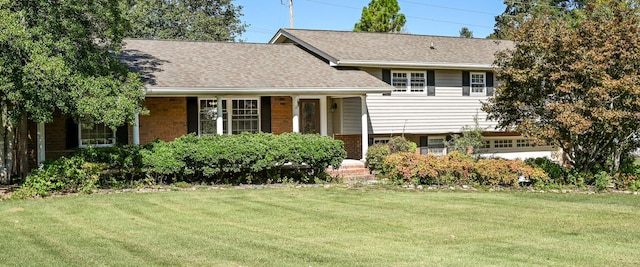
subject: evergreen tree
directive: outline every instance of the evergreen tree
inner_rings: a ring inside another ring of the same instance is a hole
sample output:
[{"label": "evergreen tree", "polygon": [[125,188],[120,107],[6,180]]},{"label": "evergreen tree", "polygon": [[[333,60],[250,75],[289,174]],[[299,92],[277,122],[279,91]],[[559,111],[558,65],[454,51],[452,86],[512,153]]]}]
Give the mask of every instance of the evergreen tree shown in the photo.
[{"label": "evergreen tree", "polygon": [[398,32],[402,30],[407,20],[403,14],[399,13],[400,7],[397,0],[373,0],[367,5],[369,6],[363,8],[361,18],[359,22],[355,24],[354,31],[359,32]]}]

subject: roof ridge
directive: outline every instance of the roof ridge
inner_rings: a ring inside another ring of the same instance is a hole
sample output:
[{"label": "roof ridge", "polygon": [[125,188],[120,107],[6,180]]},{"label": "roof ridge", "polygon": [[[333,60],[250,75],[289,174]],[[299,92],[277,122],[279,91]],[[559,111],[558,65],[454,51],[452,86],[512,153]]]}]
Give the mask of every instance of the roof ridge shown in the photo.
[{"label": "roof ridge", "polygon": [[281,28],[281,30],[288,31],[300,31],[323,32],[328,32],[345,33],[360,34],[383,35],[400,35],[404,36],[427,37],[435,37],[442,38],[461,39],[473,40],[496,41],[503,41],[512,42],[511,40],[501,39],[495,39],[481,38],[475,37],[469,38],[457,36],[430,35],[426,34],[416,34],[404,32],[359,32],[343,30],[318,29],[311,29],[289,28]]}]

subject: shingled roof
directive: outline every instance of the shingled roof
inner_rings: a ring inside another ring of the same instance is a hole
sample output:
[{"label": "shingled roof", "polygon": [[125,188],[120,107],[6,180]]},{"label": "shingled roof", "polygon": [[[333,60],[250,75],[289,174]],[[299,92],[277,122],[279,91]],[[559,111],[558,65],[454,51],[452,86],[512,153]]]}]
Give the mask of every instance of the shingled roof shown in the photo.
[{"label": "shingled roof", "polygon": [[173,95],[177,94],[188,95],[217,94],[260,94],[264,95],[277,94],[353,94],[389,92],[392,87],[363,71],[355,70],[337,70],[322,60],[292,44],[262,44],[178,41],[142,40],[125,39],[125,46],[119,58],[134,70],[140,72],[147,87],[147,95]]},{"label": "shingled roof", "polygon": [[513,47],[513,42],[504,40],[433,36],[396,33],[378,33],[320,30],[280,29],[269,43],[281,43],[292,42],[297,43],[330,61],[333,65],[342,66],[386,65],[391,66],[410,66],[456,68],[491,68],[495,58],[494,54],[498,51]]}]

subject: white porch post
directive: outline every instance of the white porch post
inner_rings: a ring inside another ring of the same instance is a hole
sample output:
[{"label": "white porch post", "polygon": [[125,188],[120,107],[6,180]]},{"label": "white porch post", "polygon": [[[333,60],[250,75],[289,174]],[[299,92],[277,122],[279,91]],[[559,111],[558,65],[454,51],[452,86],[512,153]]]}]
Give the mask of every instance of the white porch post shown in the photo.
[{"label": "white porch post", "polygon": [[361,129],[362,141],[361,139],[362,147],[362,161],[366,161],[366,155],[368,148],[368,117],[366,101],[366,95],[362,95],[361,98]]},{"label": "white porch post", "polygon": [[133,137],[133,144],[138,145],[140,144],[139,122],[139,114],[137,111],[134,115],[134,123],[132,131]]},{"label": "white porch post", "polygon": [[217,96],[216,99],[216,105],[217,109],[216,116],[217,114],[216,123],[216,131],[218,135],[220,135],[224,134],[223,129],[223,115],[222,98],[219,96]]},{"label": "white porch post", "polygon": [[299,96],[293,96],[292,99],[292,104],[293,108],[292,113],[293,111],[293,117],[292,121],[293,125],[293,131],[294,133],[298,133],[300,132],[299,121]]},{"label": "white porch post", "polygon": [[328,97],[326,96],[321,96],[320,99],[319,103],[320,107],[320,133],[323,137],[328,135],[328,116],[327,101]]},{"label": "white porch post", "polygon": [[37,126],[37,162],[38,164],[42,163],[45,159],[45,124],[43,123],[38,123]]}]

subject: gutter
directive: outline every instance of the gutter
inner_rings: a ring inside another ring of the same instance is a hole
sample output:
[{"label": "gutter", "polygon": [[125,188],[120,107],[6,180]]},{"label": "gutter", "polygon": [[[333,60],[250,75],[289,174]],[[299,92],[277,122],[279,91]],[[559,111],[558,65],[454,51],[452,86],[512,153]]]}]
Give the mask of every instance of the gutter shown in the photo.
[{"label": "gutter", "polygon": [[459,70],[492,70],[495,68],[491,65],[483,64],[470,64],[448,63],[432,63],[410,62],[401,62],[379,61],[371,61],[349,60],[340,60],[332,66],[357,67],[365,67],[388,68],[419,68],[436,69]]},{"label": "gutter", "polygon": [[145,87],[145,96],[182,96],[221,95],[251,95],[255,96],[276,95],[324,95],[339,96],[372,94],[385,93],[390,93],[393,89],[392,87],[384,88],[375,87],[351,88],[211,88],[189,87]]}]

